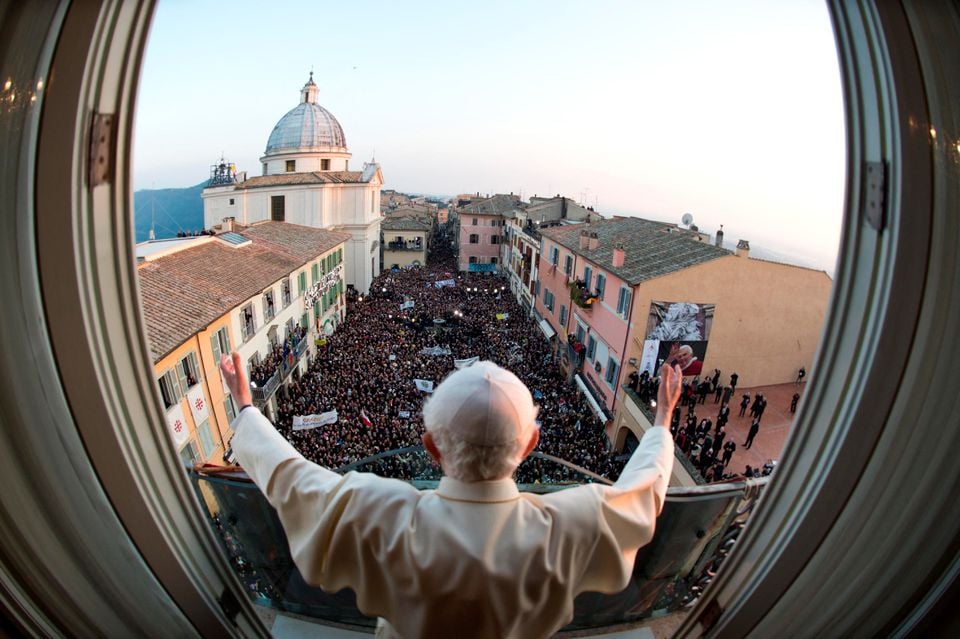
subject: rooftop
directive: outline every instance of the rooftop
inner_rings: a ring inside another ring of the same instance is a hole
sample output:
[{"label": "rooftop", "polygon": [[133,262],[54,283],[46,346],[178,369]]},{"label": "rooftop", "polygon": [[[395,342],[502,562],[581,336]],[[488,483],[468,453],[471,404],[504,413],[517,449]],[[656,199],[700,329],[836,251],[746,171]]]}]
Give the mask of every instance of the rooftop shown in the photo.
[{"label": "rooftop", "polygon": [[[610,219],[591,223],[540,229],[543,237],[554,241],[575,253],[584,257],[631,284],[636,284],[702,263],[733,254],[729,251],[696,239],[696,236],[668,224],[635,218],[617,217]],[[580,232],[585,230],[597,233],[599,244],[595,250],[580,249]],[[624,263],[622,267],[612,267],[613,248],[619,244],[624,248]]]},{"label": "rooftop", "polygon": [[234,231],[252,242],[235,248],[218,240],[209,241],[139,264],[138,270],[143,306],[152,358],[155,363],[192,336],[247,299],[257,294],[306,263],[349,239],[349,233],[317,229],[281,222],[268,221]]},{"label": "rooftop", "polygon": [[412,217],[404,216],[395,217],[391,215],[383,218],[381,222],[381,230],[403,230],[426,231],[431,231],[432,225],[429,221]]},{"label": "rooftop", "polygon": [[460,209],[460,215],[496,215],[511,218],[515,217],[515,211],[522,208],[522,203],[518,200],[516,196],[510,195],[497,194],[489,198],[474,202]]},{"label": "rooftop", "polygon": [[239,189],[307,184],[363,183],[367,181],[363,171],[323,171],[319,172],[292,173],[276,175],[259,176],[248,179],[235,185]]}]

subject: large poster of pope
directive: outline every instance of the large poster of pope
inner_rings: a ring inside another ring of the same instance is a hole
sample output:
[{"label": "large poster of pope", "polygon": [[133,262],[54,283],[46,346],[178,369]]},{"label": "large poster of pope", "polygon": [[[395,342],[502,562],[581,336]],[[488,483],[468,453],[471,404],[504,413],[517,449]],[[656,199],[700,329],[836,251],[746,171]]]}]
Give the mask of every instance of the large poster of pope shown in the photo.
[{"label": "large poster of pope", "polygon": [[709,336],[714,316],[715,305],[699,303],[653,301],[651,305],[647,326],[647,341],[656,340],[659,344],[655,368],[656,372],[664,361],[679,364],[684,376],[696,376],[701,374],[706,353]]}]

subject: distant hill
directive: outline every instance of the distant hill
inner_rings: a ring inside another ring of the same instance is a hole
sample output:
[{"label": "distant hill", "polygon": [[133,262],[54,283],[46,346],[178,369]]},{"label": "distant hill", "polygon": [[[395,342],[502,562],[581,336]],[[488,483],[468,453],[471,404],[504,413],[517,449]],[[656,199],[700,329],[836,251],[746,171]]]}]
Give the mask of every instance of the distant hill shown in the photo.
[{"label": "distant hill", "polygon": [[135,242],[147,241],[149,235],[149,231],[153,222],[156,239],[176,237],[179,231],[198,231],[204,229],[203,208],[201,193],[206,183],[206,181],[191,187],[147,190],[139,190],[134,192]]}]

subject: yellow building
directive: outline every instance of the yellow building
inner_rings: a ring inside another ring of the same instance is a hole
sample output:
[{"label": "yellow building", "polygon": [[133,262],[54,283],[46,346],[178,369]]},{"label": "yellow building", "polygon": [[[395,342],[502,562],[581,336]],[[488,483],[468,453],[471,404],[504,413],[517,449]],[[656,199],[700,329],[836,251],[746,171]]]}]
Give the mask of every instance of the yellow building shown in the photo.
[{"label": "yellow building", "polygon": [[239,408],[225,387],[219,369],[220,354],[238,351],[249,372],[261,364],[270,369],[265,382],[252,389],[256,404],[269,415],[275,410],[274,394],[289,377],[306,371],[307,359],[315,350],[314,341],[322,334],[329,334],[345,319],[343,252],[349,234],[275,222],[265,222],[218,235],[153,242],[138,246],[138,274],[154,369],[170,434],[184,463],[223,464],[232,434],[229,426]]},{"label": "yellow building", "polygon": [[426,265],[427,250],[435,222],[435,211],[425,207],[405,207],[392,212],[383,218],[381,222],[382,245],[383,251],[382,264],[384,269]]}]

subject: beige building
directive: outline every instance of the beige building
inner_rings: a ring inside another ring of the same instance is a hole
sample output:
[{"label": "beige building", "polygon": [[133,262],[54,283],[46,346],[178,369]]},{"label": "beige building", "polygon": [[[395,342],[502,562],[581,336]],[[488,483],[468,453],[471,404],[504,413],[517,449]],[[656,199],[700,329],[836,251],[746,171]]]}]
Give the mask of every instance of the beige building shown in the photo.
[{"label": "beige building", "polygon": [[275,414],[275,392],[291,377],[305,372],[308,360],[315,352],[315,340],[333,331],[345,318],[343,264],[345,244],[351,239],[349,233],[321,230],[277,222],[265,222],[214,236],[145,243],[137,246],[138,274],[154,372],[163,402],[169,431],[184,463],[222,464],[231,433],[229,426],[238,408],[222,380],[218,365],[221,354],[238,351],[249,372],[260,363],[270,361],[277,348],[286,353],[271,369],[264,383],[252,389],[255,403],[269,415]]},{"label": "beige building", "polygon": [[382,259],[383,269],[400,268],[425,265],[427,261],[427,250],[434,226],[434,214],[412,208],[397,210],[384,217],[381,224],[383,255]]}]

